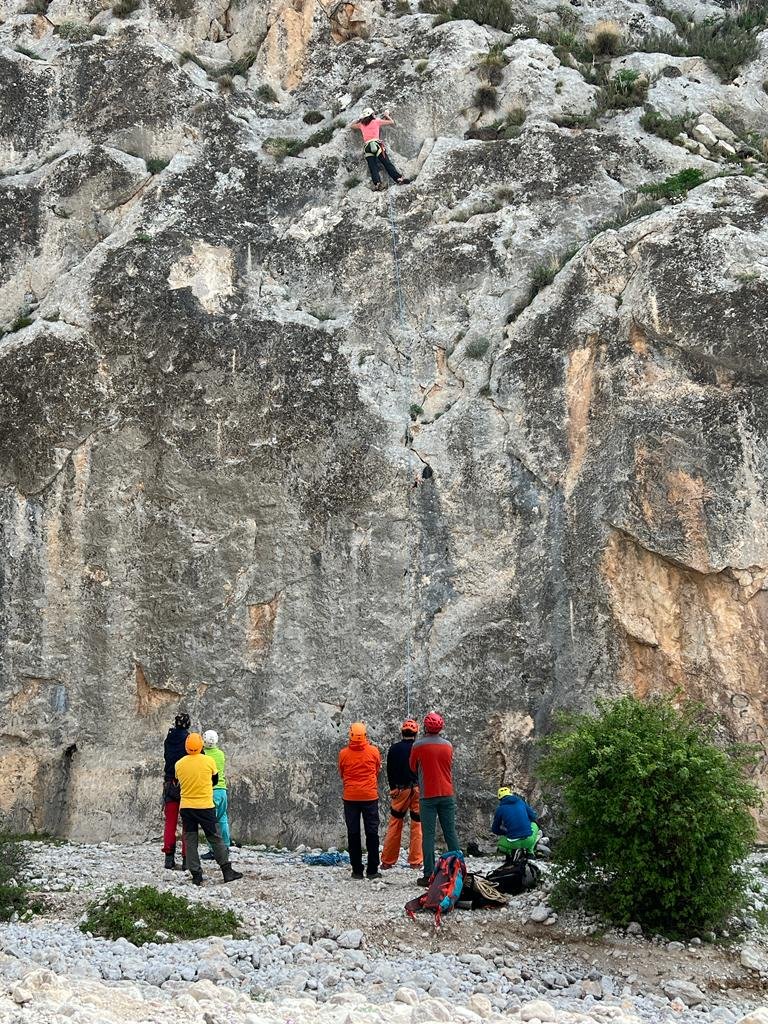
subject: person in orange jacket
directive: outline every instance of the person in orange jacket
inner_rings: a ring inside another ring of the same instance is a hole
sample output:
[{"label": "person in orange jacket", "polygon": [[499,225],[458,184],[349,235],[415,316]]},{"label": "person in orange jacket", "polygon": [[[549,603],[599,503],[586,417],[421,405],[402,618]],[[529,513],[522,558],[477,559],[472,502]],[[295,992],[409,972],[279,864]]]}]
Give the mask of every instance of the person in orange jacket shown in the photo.
[{"label": "person in orange jacket", "polygon": [[338,766],[343,785],[344,814],[348,837],[348,847],[353,879],[364,879],[361,837],[361,817],[365,834],[367,857],[366,875],[370,878],[379,878],[379,840],[378,775],[382,765],[381,754],[377,747],[369,743],[365,723],[357,722],[350,725],[348,745],[339,752]]}]

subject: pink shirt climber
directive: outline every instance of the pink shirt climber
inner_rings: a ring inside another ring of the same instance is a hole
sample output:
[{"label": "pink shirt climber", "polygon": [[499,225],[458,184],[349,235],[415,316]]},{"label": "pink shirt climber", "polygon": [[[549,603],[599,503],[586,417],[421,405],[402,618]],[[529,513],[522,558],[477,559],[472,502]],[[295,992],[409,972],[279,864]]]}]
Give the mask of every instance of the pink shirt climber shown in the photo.
[{"label": "pink shirt climber", "polygon": [[374,140],[379,140],[381,127],[394,124],[391,119],[384,119],[374,118],[367,124],[356,122],[350,126],[357,129],[361,132],[364,143]]}]

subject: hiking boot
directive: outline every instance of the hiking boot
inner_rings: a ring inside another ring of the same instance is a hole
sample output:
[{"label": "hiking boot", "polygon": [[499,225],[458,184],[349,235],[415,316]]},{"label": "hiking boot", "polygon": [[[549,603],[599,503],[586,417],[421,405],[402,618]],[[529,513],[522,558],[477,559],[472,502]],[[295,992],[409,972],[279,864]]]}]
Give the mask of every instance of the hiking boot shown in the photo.
[{"label": "hiking boot", "polygon": [[373,185],[373,191],[378,192],[384,191],[384,185],[380,182]]},{"label": "hiking boot", "polygon": [[401,185],[406,185],[411,183],[411,179],[404,177],[397,179],[396,184]]},{"label": "hiking boot", "polygon": [[192,881],[194,885],[199,886],[203,886],[203,875],[201,871],[199,872],[192,872]]},{"label": "hiking boot", "polygon": [[420,887],[427,888],[429,887],[430,881],[429,877],[425,875],[421,875],[416,881],[416,885]]},{"label": "hiking boot", "polygon": [[386,864],[382,863],[380,866],[380,871],[385,871],[393,869],[396,866],[393,864]]},{"label": "hiking boot", "polygon": [[214,852],[210,851],[200,856],[200,861],[208,861],[215,860]]},{"label": "hiking boot", "polygon": [[381,879],[382,877],[381,872],[377,871],[373,873],[367,873],[367,878],[372,880],[375,879]]},{"label": "hiking boot", "polygon": [[221,866],[222,874],[224,882],[231,882],[242,878],[243,874],[234,870],[232,867],[231,863],[228,862]]},{"label": "hiking boot", "polygon": [[364,880],[364,874],[361,869],[361,871],[352,871],[351,878],[357,880]]},{"label": "hiking boot", "polygon": [[176,869],[175,858],[175,854],[165,854],[165,861],[164,865],[165,869],[174,870]]}]

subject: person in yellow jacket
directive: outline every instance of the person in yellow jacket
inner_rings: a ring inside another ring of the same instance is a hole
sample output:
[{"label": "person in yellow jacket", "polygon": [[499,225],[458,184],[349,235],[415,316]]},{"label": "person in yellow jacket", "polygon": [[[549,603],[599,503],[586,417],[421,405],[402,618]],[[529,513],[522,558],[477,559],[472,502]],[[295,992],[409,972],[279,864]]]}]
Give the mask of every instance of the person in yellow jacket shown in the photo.
[{"label": "person in yellow jacket", "polygon": [[203,739],[199,733],[190,733],[185,740],[186,756],[176,762],[175,771],[181,790],[180,808],[187,853],[187,863],[194,885],[202,885],[203,877],[198,850],[198,832],[201,827],[213,850],[215,859],[221,868],[224,881],[228,882],[243,878],[242,874],[233,869],[229,860],[229,852],[223,841],[217,824],[213,788],[218,782],[217,766],[213,759],[203,754]]}]

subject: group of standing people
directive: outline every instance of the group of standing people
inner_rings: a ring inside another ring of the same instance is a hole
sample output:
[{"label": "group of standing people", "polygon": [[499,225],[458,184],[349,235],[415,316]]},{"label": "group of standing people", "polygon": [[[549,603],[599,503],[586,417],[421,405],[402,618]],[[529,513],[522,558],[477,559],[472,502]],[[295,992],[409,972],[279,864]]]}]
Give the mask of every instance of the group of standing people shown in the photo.
[{"label": "group of standing people", "polygon": [[[389,747],[386,764],[390,803],[389,820],[381,856],[379,846],[379,797],[378,778],[383,765],[380,750],[369,741],[364,722],[352,723],[347,744],[338,755],[338,769],[342,780],[344,813],[353,879],[378,878],[398,862],[406,816],[410,819],[408,866],[421,872],[416,884],[426,887],[434,870],[436,829],[439,822],[448,851],[462,852],[456,828],[456,803],[453,782],[453,746],[445,736],[443,716],[433,711],[425,716],[422,736],[417,720],[410,718],[402,723],[400,739]],[[201,734],[192,732],[189,714],[179,713],[164,742],[164,800],[165,820],[163,847],[166,869],[176,869],[176,838],[179,816],[182,822],[182,870],[189,869],[194,884],[202,885],[201,859],[216,860],[227,883],[243,876],[231,867],[229,852],[232,843],[229,826],[225,755],[214,729]],[[535,811],[506,785],[498,790],[499,801],[491,831],[499,836],[498,851],[508,855],[521,848],[532,853],[540,836]],[[201,858],[197,849],[200,828],[208,841],[210,851]],[[363,864],[363,833],[365,837],[366,860]]]},{"label": "group of standing people", "polygon": [[[164,743],[164,782],[163,793],[165,822],[163,842],[166,869],[175,870],[176,837],[179,815],[182,821],[182,870],[189,869],[194,884],[203,885],[201,859],[217,860],[225,882],[237,880],[243,876],[232,868],[229,852],[231,844],[228,816],[227,784],[225,774],[226,757],[219,745],[219,737],[215,730],[207,730],[203,735],[190,731],[191,721],[188,714],[180,713],[175,717],[174,726],[169,730]],[[198,847],[200,828],[208,841],[209,852],[200,857]]]},{"label": "group of standing people", "polygon": [[[418,722],[409,718],[401,725],[401,739],[389,747],[386,767],[390,796],[390,816],[383,849],[379,860],[379,807],[378,776],[383,764],[379,749],[368,741],[365,723],[357,722],[350,727],[348,744],[339,752],[338,765],[343,785],[343,799],[352,877],[357,879],[381,877],[381,870],[391,869],[398,862],[405,817],[410,816],[409,866],[422,872],[416,884],[426,887],[434,870],[436,826],[439,822],[448,851],[460,851],[461,847],[456,828],[456,803],[452,776],[453,746],[442,734],[445,719],[434,710],[423,719],[424,734],[420,738]],[[539,835],[535,811],[508,787],[501,787],[498,792],[499,801],[491,831],[499,836],[498,851],[508,855],[519,849],[533,851]],[[362,852],[362,832],[365,836],[367,859],[364,872]]]}]

